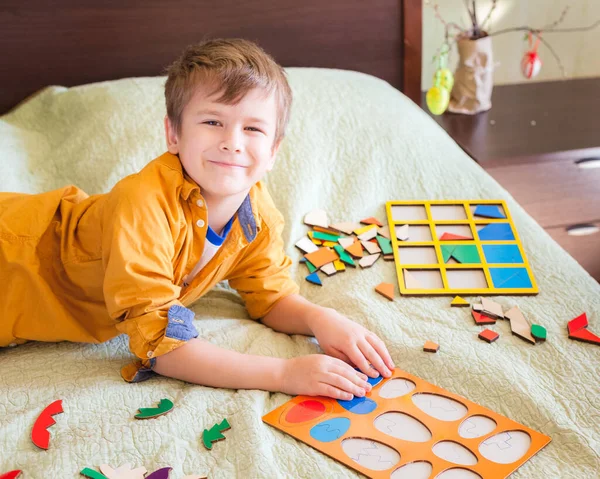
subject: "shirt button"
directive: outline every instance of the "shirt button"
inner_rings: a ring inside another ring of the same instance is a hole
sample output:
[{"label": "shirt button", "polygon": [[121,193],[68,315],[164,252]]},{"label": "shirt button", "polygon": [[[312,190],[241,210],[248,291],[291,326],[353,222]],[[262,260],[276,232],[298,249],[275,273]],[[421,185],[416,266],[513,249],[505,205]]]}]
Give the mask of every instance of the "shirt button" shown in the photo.
[{"label": "shirt button", "polygon": [[202,207],[204,204],[202,200],[200,199],[199,198],[196,202],[196,203],[198,207]]},{"label": "shirt button", "polygon": [[148,351],[147,353],[147,357],[150,358],[152,358],[154,354],[153,351]]},{"label": "shirt button", "polygon": [[200,219],[196,223],[198,227],[204,227],[205,224],[204,220]]}]

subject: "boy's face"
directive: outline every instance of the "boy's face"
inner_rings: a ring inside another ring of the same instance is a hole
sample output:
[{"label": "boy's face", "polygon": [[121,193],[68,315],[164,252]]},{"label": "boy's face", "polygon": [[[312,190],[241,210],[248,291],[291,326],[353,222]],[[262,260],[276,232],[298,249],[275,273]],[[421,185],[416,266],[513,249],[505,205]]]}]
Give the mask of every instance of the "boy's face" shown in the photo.
[{"label": "boy's face", "polygon": [[235,106],[216,102],[222,91],[209,96],[210,89],[200,87],[183,110],[180,134],[176,132],[166,116],[165,127],[169,152],[178,155],[188,175],[201,187],[203,196],[213,199],[229,197],[240,194],[245,196],[251,187],[262,178],[264,174],[272,169],[280,143],[274,144],[277,116],[276,102],[274,93],[267,96],[263,90],[258,89],[250,90]]}]

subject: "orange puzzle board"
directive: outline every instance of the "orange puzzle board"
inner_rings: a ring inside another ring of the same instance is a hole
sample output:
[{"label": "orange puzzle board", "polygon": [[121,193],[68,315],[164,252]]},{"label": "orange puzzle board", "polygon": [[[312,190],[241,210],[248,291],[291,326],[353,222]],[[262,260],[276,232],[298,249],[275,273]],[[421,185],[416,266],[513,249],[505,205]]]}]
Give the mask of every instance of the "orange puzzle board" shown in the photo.
[{"label": "orange puzzle board", "polygon": [[263,421],[371,478],[448,479],[484,479],[506,478],[550,442],[551,438],[468,400],[396,368],[389,379],[369,379],[374,388],[363,398],[354,398],[351,402],[322,397],[297,396],[264,416]]}]

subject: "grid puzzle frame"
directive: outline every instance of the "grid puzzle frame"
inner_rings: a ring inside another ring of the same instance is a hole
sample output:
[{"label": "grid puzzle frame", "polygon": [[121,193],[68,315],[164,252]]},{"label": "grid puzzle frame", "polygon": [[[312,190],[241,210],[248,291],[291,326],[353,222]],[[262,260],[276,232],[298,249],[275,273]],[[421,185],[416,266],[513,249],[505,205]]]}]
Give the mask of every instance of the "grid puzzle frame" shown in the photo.
[{"label": "grid puzzle frame", "polygon": [[[509,210],[504,200],[430,200],[428,201],[386,201],[386,211],[400,291],[402,295],[451,295],[460,294],[489,295],[493,294],[534,295],[540,292]],[[429,288],[407,288],[403,270],[413,271],[439,270],[443,287]],[[460,246],[475,245],[481,262],[464,264],[460,263],[448,264],[443,259],[442,246]],[[491,263],[486,260],[483,247],[489,245],[515,245],[520,253],[522,263]],[[458,270],[482,271],[488,287],[450,287],[447,271],[460,271]],[[400,248],[407,247],[431,247],[435,248],[436,263],[419,264],[405,263],[401,259]],[[492,272],[499,274],[506,272],[510,269],[525,270],[530,283],[530,287],[500,287],[494,284]],[[488,225],[496,223],[508,223],[515,239],[507,240],[481,240],[477,229],[478,225]],[[428,226],[432,240],[422,241],[399,241],[394,233],[396,227],[406,225],[413,226]],[[435,230],[437,226],[468,226],[471,232],[472,240],[440,240]],[[462,219],[435,219],[432,215],[432,206],[463,206],[466,218]],[[401,206],[424,207],[427,219],[394,219],[393,206]],[[478,205],[490,206],[495,205],[502,207],[505,218],[475,218],[472,208]]]},{"label": "grid puzzle frame", "polygon": [[[390,378],[380,380],[362,400],[370,400],[378,404],[375,409],[355,413],[341,406],[337,400],[325,397],[297,396],[262,417],[264,422],[297,439],[370,478],[378,479],[389,478],[404,466],[416,463],[429,463],[431,467],[429,477],[438,477],[441,473],[462,469],[476,474],[481,479],[505,479],[552,441],[551,438],[526,426],[404,371],[397,367]],[[365,439],[392,449],[398,453],[398,462],[385,469],[370,469],[358,462],[344,450],[343,442],[349,439]],[[516,431],[527,434],[530,439],[528,449],[514,462],[503,463],[490,460],[480,452],[481,445],[489,440],[494,445],[494,438]],[[426,441],[400,439],[385,433],[374,425],[374,421],[384,414],[396,412],[411,416],[426,427],[431,433],[430,439]],[[441,396],[460,403],[466,408],[463,416],[451,421],[438,419],[418,407],[413,397],[420,394]],[[475,465],[466,465],[445,459],[433,452],[434,446],[442,442],[454,442],[466,448],[477,460]],[[482,434],[466,437],[459,432],[466,421],[481,415],[495,422],[495,427]],[[330,427],[336,434],[326,440],[318,440],[313,432],[318,428],[339,418],[350,422],[349,428],[336,432],[334,426]],[[404,380],[413,384],[413,388],[394,397],[384,397],[381,393],[386,383],[397,379]],[[321,404],[323,408],[315,415],[308,408],[305,415],[293,411],[307,401]]]}]

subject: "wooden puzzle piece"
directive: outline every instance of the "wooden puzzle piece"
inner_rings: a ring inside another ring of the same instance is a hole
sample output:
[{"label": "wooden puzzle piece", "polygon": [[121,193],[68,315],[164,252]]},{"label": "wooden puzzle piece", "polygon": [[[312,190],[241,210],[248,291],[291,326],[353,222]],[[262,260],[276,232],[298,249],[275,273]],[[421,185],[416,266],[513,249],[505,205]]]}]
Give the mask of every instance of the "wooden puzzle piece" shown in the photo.
[{"label": "wooden puzzle piece", "polygon": [[392,254],[384,254],[383,257],[385,261],[394,261],[394,255]]},{"label": "wooden puzzle piece", "polygon": [[14,470],[1,475],[0,474],[0,479],[15,479],[20,475],[22,471],[20,470]]},{"label": "wooden puzzle piece", "polygon": [[471,240],[474,238],[470,237],[464,236],[446,232],[445,232],[438,238],[442,241],[459,240]]},{"label": "wooden puzzle piece", "polygon": [[354,230],[360,228],[360,225],[356,223],[349,222],[345,222],[343,223],[339,223],[332,225],[330,225],[330,228],[346,234],[348,235],[352,234]]},{"label": "wooden puzzle piece", "polygon": [[370,241],[361,241],[362,246],[370,253],[368,254],[374,254],[379,253],[381,252],[381,248],[377,244]]},{"label": "wooden puzzle piece", "polygon": [[[324,264],[330,263],[334,261],[338,258],[337,254],[332,250],[328,248],[324,247],[323,248],[319,248],[319,250],[315,252],[306,254],[305,258],[317,268],[321,268]],[[361,247],[360,244],[359,242],[359,247]]]},{"label": "wooden puzzle piece", "polygon": [[203,443],[205,447],[211,451],[213,443],[225,439],[222,433],[223,432],[231,428],[226,418],[219,424],[215,424],[210,430],[205,429],[203,433]]},{"label": "wooden puzzle piece", "polygon": [[423,289],[423,284],[413,275],[406,268],[402,271],[404,272],[405,288],[408,289]]},{"label": "wooden puzzle piece", "polygon": [[504,318],[504,314],[501,305],[488,298],[482,297],[480,298],[483,309],[481,311],[485,314],[490,317],[500,319]]},{"label": "wooden puzzle piece", "polygon": [[317,285],[322,286],[322,283],[317,273],[315,272],[314,272],[305,277],[305,280],[313,284]]},{"label": "wooden puzzle piece", "polygon": [[513,244],[499,245],[490,245],[486,244],[482,246],[487,264],[522,264],[523,260],[518,246]]},{"label": "wooden puzzle piece", "polygon": [[545,328],[542,326],[536,324],[532,324],[531,329],[531,335],[537,340],[541,341],[545,341],[547,336],[547,332]]},{"label": "wooden puzzle piece", "polygon": [[80,474],[91,479],[108,479],[105,475],[92,469],[86,467],[80,471]]},{"label": "wooden puzzle piece", "polygon": [[169,479],[169,474],[172,469],[171,467],[165,467],[155,471],[146,477],[145,479]]},{"label": "wooden puzzle piece", "polygon": [[336,244],[340,237],[341,236],[337,235],[326,233],[315,231],[313,234],[313,238],[323,241],[335,242]]},{"label": "wooden puzzle piece", "polygon": [[377,225],[378,227],[382,227],[383,225],[379,220],[373,217],[370,217],[359,221],[361,222],[360,223],[368,225],[372,225],[373,224]]},{"label": "wooden puzzle piece", "polygon": [[314,232],[312,231],[308,231],[307,234],[312,242],[316,245],[318,246],[322,245],[323,242],[322,241],[315,238],[314,237]]},{"label": "wooden puzzle piece", "polygon": [[356,242],[344,249],[347,252],[355,258],[362,258],[363,254],[362,246],[360,242],[356,240]]},{"label": "wooden puzzle piece", "polygon": [[317,271],[318,269],[309,261],[305,259],[307,258],[303,258],[304,260],[304,262],[308,269],[310,274],[311,274]]},{"label": "wooden puzzle piece", "polygon": [[331,234],[336,236],[340,236],[339,231],[331,227],[325,228],[318,226],[314,226],[312,227],[314,231],[314,232],[318,232]]},{"label": "wooden puzzle piece", "polygon": [[402,241],[406,241],[411,238],[410,237],[409,226],[408,224],[395,228],[395,233],[398,240]]},{"label": "wooden puzzle piece", "polygon": [[499,334],[493,331],[488,329],[485,329],[479,333],[478,337],[483,340],[489,343],[491,343],[495,341],[499,338]]},{"label": "wooden puzzle piece", "polygon": [[365,232],[359,235],[358,234],[358,239],[362,241],[367,241],[373,239],[377,236],[378,230],[378,228],[373,225],[372,224],[373,227]]},{"label": "wooden puzzle piece", "polygon": [[436,353],[439,349],[439,345],[433,342],[428,340],[424,345],[423,347],[423,351],[427,352]]},{"label": "wooden puzzle piece", "polygon": [[56,423],[52,416],[63,412],[62,404],[62,400],[56,400],[45,408],[38,417],[34,424],[31,437],[34,444],[41,449],[49,449],[50,434],[48,428]]},{"label": "wooden puzzle piece", "polygon": [[304,237],[294,244],[299,249],[305,253],[310,253],[314,252],[318,250],[318,246],[314,244],[310,238],[308,237]]},{"label": "wooden puzzle piece", "polygon": [[145,419],[157,417],[165,414],[171,411],[174,406],[173,402],[165,398],[160,400],[158,407],[154,408],[139,408],[139,414],[133,416],[137,419]]},{"label": "wooden puzzle piece", "polygon": [[338,243],[344,248],[346,248],[350,246],[356,242],[356,238],[352,237],[349,237],[345,238],[340,238],[338,239]]},{"label": "wooden puzzle piece", "polygon": [[[359,237],[365,233],[366,233],[371,230],[374,230],[376,235],[379,228],[375,225],[368,225],[356,229],[355,231],[354,229],[354,234]],[[360,239],[364,239],[366,238],[362,238]],[[369,239],[371,238],[367,238],[365,239]]]},{"label": "wooden puzzle piece", "polygon": [[393,250],[391,240],[387,238],[378,235],[376,238],[378,244],[381,249],[382,253],[385,255],[393,254]]},{"label": "wooden puzzle piece", "polygon": [[378,252],[377,254],[373,254],[366,256],[365,256],[359,260],[359,265],[363,268],[368,268],[372,266],[379,258],[381,256]]},{"label": "wooden puzzle piece", "polygon": [[385,282],[381,283],[375,287],[375,291],[377,292],[389,300],[392,301],[394,300],[394,288],[393,284]]},{"label": "wooden puzzle piece", "polygon": [[331,262],[321,267],[320,270],[327,274],[329,276],[331,276],[337,273],[337,270],[333,262]]},{"label": "wooden puzzle piece", "polygon": [[453,307],[467,307],[469,306],[469,302],[466,301],[466,300],[459,296],[454,296],[456,297],[452,300],[451,305]]},{"label": "wooden puzzle piece", "polygon": [[107,479],[143,479],[147,471],[145,467],[141,467],[134,469],[131,468],[131,464],[125,464],[114,469],[110,466],[103,464],[99,468],[104,475],[105,475]]},{"label": "wooden puzzle piece", "polygon": [[304,220],[304,224],[311,226],[319,226],[324,228],[328,228],[329,226],[327,214],[324,210],[320,209],[316,209],[305,215]]},{"label": "wooden puzzle piece", "polygon": [[331,248],[338,244],[337,242],[329,241],[323,241],[323,246]]},{"label": "wooden puzzle piece", "polygon": [[338,245],[334,247],[335,252],[339,255],[339,259],[346,264],[353,267],[357,267],[354,261],[350,255],[345,251],[341,245]]},{"label": "wooden puzzle piece", "polygon": [[474,310],[471,311],[476,324],[481,325],[495,324],[496,320]]},{"label": "wooden puzzle piece", "polygon": [[453,257],[459,262],[463,264],[481,263],[478,250],[476,245],[458,245],[452,253],[452,257]]},{"label": "wooden puzzle piece", "polygon": [[346,268],[344,264],[341,260],[335,260],[333,263],[336,270],[336,271],[340,272],[345,271]]},{"label": "wooden puzzle piece", "polygon": [[531,327],[521,312],[517,305],[513,307],[503,315],[510,320],[510,324],[512,333],[517,336],[526,341],[530,342],[531,344],[535,344],[535,340],[531,334]]},{"label": "wooden puzzle piece", "polygon": [[515,239],[512,229],[509,223],[491,223],[478,230],[479,239],[483,241],[494,241],[498,240],[502,241],[513,240]]},{"label": "wooden puzzle piece", "polygon": [[496,219],[503,219],[507,217],[500,211],[497,205],[477,205],[475,209],[473,215],[477,216]]},{"label": "wooden puzzle piece", "polygon": [[588,322],[586,313],[584,313],[572,320],[568,324],[569,338],[576,340],[593,344],[600,345],[600,337],[594,334],[587,329],[588,325]]},{"label": "wooden puzzle piece", "polygon": [[483,311],[483,307],[482,305],[478,303],[474,303],[472,306],[472,309],[478,312],[482,312]]}]

